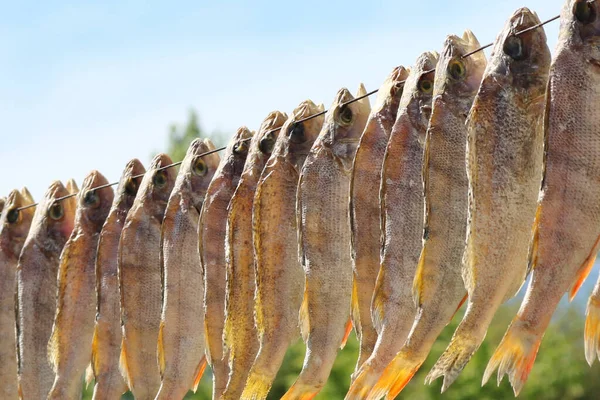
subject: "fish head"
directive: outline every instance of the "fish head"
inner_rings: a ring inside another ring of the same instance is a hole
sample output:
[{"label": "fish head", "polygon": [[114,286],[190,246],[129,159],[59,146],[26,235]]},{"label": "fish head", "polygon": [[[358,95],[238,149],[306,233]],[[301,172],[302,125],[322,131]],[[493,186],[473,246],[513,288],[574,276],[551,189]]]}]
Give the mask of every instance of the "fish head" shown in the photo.
[{"label": "fish head", "polygon": [[566,40],[578,47],[593,64],[600,65],[600,0],[571,0],[566,2],[561,14],[561,18],[560,37],[561,41]]},{"label": "fish head", "polygon": [[21,247],[26,238],[29,231],[35,210],[35,207],[18,210],[22,207],[28,206],[34,203],[33,199],[27,189],[23,188],[21,191],[17,190],[13,190],[6,198],[3,211],[0,217],[0,250],[6,255],[14,259],[18,259]]},{"label": "fish head", "polygon": [[394,123],[404,89],[405,82],[409,75],[409,70],[401,66],[396,66],[381,86],[378,91],[376,100],[371,112],[372,116],[376,115],[381,119],[389,120],[390,124]]},{"label": "fish head", "polygon": [[[480,43],[471,31],[467,29],[461,38],[452,34],[445,39],[443,50],[437,64],[433,95],[435,101],[443,101],[454,108],[459,109],[461,113],[466,114],[471,107],[473,99],[479,89],[487,63],[485,55],[483,51],[471,53],[480,47]],[[463,57],[469,53],[469,57]]]},{"label": "fish head", "polygon": [[437,52],[425,52],[419,56],[415,64],[411,69],[408,77],[405,83],[402,97],[400,103],[399,112],[407,113],[412,125],[416,127],[419,131],[425,132],[427,128],[431,114],[431,106],[434,88],[435,70],[439,56]]},{"label": "fish head", "polygon": [[59,181],[54,181],[47,190],[44,196],[35,209],[28,238],[31,237],[36,239],[39,246],[50,251],[60,252],[63,246],[73,229],[77,205],[76,194],[77,187],[74,181],[70,181],[70,191]]},{"label": "fish head", "polygon": [[273,151],[282,127],[288,118],[286,113],[278,111],[273,111],[264,119],[260,126],[258,133],[252,138],[250,151],[265,160],[269,158]]},{"label": "fish head", "polygon": [[78,205],[76,219],[81,226],[88,229],[92,232],[100,232],[103,225],[112,205],[114,198],[114,193],[112,187],[108,186],[108,180],[99,172],[93,169],[85,178],[83,182],[82,187],[77,197]]},{"label": "fish head", "polygon": [[187,191],[185,198],[190,200],[195,208],[199,212],[202,206],[207,189],[219,165],[220,159],[218,154],[215,150],[216,148],[210,139],[195,139],[189,146],[181,167],[177,182],[175,186],[174,190]]},{"label": "fish head", "polygon": [[255,133],[245,126],[241,126],[236,132],[226,148],[222,162],[230,166],[228,173],[231,173],[231,176],[239,176],[243,170],[249,151],[252,138]]},{"label": "fish head", "polygon": [[127,210],[131,208],[140,187],[143,176],[146,171],[142,163],[137,159],[133,159],[128,162],[120,179],[115,195],[115,207],[122,207]]},{"label": "fish head", "polygon": [[[326,114],[324,124],[320,136],[323,145],[330,148],[334,158],[342,164],[345,170],[350,171],[359,141],[369,116],[371,110],[369,101],[367,97],[354,102],[355,98],[346,88],[342,88],[338,92],[332,105]],[[364,85],[360,83],[356,98],[367,95]]]},{"label": "fish head", "polygon": [[493,70],[495,79],[500,83],[505,82],[517,90],[522,89],[525,93],[533,91],[526,96],[532,98],[537,98],[545,93],[551,56],[547,43],[547,39],[543,27],[533,28],[540,24],[538,15],[527,8],[520,8],[507,21],[504,28],[495,41],[487,70]]},{"label": "fish head", "polygon": [[168,201],[171,192],[174,186],[177,174],[175,168],[165,168],[173,163],[171,158],[167,154],[161,153],[154,157],[142,181],[136,200],[139,202],[140,206],[144,203],[152,215],[157,219],[161,221],[164,214],[164,208]]}]

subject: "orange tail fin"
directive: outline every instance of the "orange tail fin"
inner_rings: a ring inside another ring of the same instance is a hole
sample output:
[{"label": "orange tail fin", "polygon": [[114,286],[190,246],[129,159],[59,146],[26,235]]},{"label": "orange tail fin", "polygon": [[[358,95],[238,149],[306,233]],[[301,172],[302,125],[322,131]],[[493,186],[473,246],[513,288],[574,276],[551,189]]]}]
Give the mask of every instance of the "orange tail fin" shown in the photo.
[{"label": "orange tail fin", "polygon": [[344,348],[352,330],[353,325],[352,323],[352,319],[350,318],[347,323],[345,329],[345,333],[340,346],[340,350]]},{"label": "orange tail fin", "polygon": [[578,272],[577,279],[573,285],[569,293],[569,300],[572,301],[575,296],[580,288],[583,284],[591,271],[595,262],[600,245],[600,236],[596,241],[593,247],[591,252],[586,259],[580,268]]},{"label": "orange tail fin", "polygon": [[508,375],[516,397],[523,387],[534,364],[541,341],[541,336],[528,330],[522,321],[515,319],[509,328],[501,342],[489,362],[485,371],[482,384],[487,382],[496,368],[498,368],[498,381],[499,383],[504,375]]},{"label": "orange tail fin", "polygon": [[410,381],[419,369],[424,360],[416,360],[404,351],[400,351],[393,360],[387,367],[377,383],[369,395],[368,399],[381,399],[384,395],[388,399],[394,399],[404,388]]},{"label": "orange tail fin", "polygon": [[198,386],[203,375],[205,371],[207,363],[206,357],[203,357],[201,361],[198,366],[194,381],[191,390],[195,393],[196,393]]},{"label": "orange tail fin", "polygon": [[379,375],[373,368],[370,360],[367,360],[360,369],[356,377],[352,383],[345,397],[345,400],[361,400],[366,399],[372,388],[377,382]]},{"label": "orange tail fin", "polygon": [[592,295],[588,302],[586,313],[586,318],[584,335],[585,351],[586,360],[590,366],[593,364],[596,358],[600,357],[600,298],[596,297]]},{"label": "orange tail fin", "polygon": [[313,400],[320,390],[311,386],[304,385],[296,382],[284,395],[280,400]]}]

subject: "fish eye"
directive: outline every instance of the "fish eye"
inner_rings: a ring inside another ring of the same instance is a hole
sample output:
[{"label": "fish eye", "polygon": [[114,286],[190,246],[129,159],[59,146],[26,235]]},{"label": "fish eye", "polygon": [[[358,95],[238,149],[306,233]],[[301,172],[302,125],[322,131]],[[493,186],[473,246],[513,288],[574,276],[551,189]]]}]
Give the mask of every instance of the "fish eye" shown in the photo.
[{"label": "fish eye", "polygon": [[289,133],[289,137],[290,141],[297,144],[304,143],[306,140],[305,134],[304,125],[300,123],[294,123],[290,128]]},{"label": "fish eye", "polygon": [[419,83],[419,90],[423,93],[425,94],[429,94],[433,92],[433,84],[432,80],[426,78],[422,78]]},{"label": "fish eye", "polygon": [[55,201],[49,209],[48,214],[51,219],[56,221],[62,219],[64,215],[64,209],[61,203]]},{"label": "fish eye", "polygon": [[193,163],[192,168],[193,173],[198,176],[204,176],[208,173],[208,168],[205,162],[202,158],[202,157],[199,156],[194,159]]},{"label": "fish eye", "polygon": [[595,5],[592,3],[584,1],[580,1],[575,3],[573,10],[573,13],[577,20],[583,24],[588,24],[592,23],[596,20],[597,16]]},{"label": "fish eye", "polygon": [[351,123],[353,118],[353,113],[349,106],[343,106],[340,110],[339,109],[338,118],[341,123],[346,125]]},{"label": "fish eye", "polygon": [[274,133],[272,132],[267,135],[260,141],[259,146],[260,151],[264,154],[270,154],[273,150],[275,144],[275,140]]},{"label": "fish eye", "polygon": [[165,171],[164,170],[160,170],[155,173],[155,174],[153,178],[153,183],[156,187],[161,188],[163,188],[167,183],[167,175]]},{"label": "fish eye", "polygon": [[517,61],[525,59],[525,55],[523,47],[523,43],[521,38],[513,35],[507,38],[504,44],[503,49],[504,53],[512,58],[512,59]]},{"label": "fish eye", "polygon": [[17,222],[19,218],[20,214],[20,212],[19,210],[15,208],[8,211],[6,219],[8,223],[12,224]]},{"label": "fish eye", "polygon": [[238,155],[243,155],[247,153],[248,149],[248,147],[247,140],[242,140],[236,144],[233,149],[233,152]]},{"label": "fish eye", "polygon": [[95,190],[88,190],[85,194],[83,198],[83,203],[87,206],[92,207],[96,207],[99,205],[100,201],[99,195],[97,194]]},{"label": "fish eye", "polygon": [[448,72],[451,77],[456,80],[460,80],[464,78],[466,75],[466,68],[463,62],[459,60],[453,60],[449,63],[448,68]]},{"label": "fish eye", "polygon": [[138,185],[136,181],[132,178],[128,178],[125,184],[125,193],[131,196],[135,196],[137,193],[138,189]]}]

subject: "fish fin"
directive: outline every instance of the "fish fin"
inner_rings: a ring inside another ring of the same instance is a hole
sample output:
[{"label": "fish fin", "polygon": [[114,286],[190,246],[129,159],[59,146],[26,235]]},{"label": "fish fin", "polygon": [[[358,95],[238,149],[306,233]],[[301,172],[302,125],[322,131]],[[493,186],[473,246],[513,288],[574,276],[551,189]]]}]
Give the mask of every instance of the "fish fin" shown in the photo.
[{"label": "fish fin", "polygon": [[290,388],[283,396],[280,400],[311,400],[315,398],[319,391],[320,390],[312,386],[305,385],[298,382],[296,382]]},{"label": "fish fin", "polygon": [[378,275],[372,301],[371,310],[372,321],[375,328],[378,334],[380,334],[383,327],[384,313],[385,296],[382,288],[384,277],[385,271],[381,268]]},{"label": "fish fin", "polygon": [[195,377],[191,390],[195,393],[196,393],[198,386],[205,371],[207,363],[206,357],[202,357],[202,358],[196,370]]},{"label": "fish fin", "polygon": [[266,399],[269,392],[273,383],[273,379],[261,373],[254,371],[254,373],[251,373],[246,383],[246,385],[240,399],[245,399],[262,400]]},{"label": "fish fin", "polygon": [[98,326],[99,325],[95,324],[93,338],[92,342],[91,361],[90,367],[92,368],[92,373],[93,371],[94,376],[97,376],[97,372],[99,369],[99,364],[98,366],[99,361],[98,344]]},{"label": "fish fin", "polygon": [[537,263],[538,254],[539,232],[539,224],[541,216],[541,202],[538,204],[532,229],[532,240],[529,251],[529,259],[528,264],[527,271],[525,276],[528,276],[530,272],[534,269]]},{"label": "fish fin", "polygon": [[413,287],[412,291],[414,303],[417,308],[421,308],[421,299],[422,291],[424,283],[424,277],[425,255],[425,246],[423,246],[418,263],[413,283]]},{"label": "fish fin", "polygon": [[448,322],[448,324],[450,323],[456,314],[460,309],[466,301],[468,298],[468,294],[465,294],[464,296],[458,305],[454,313]]},{"label": "fish fin", "polygon": [[341,349],[343,349],[344,348],[352,330],[353,324],[352,325],[352,320],[353,319],[349,318],[346,324],[344,336],[341,343],[340,348]]},{"label": "fish fin", "polygon": [[58,349],[59,345],[58,341],[59,341],[58,329],[55,321],[50,338],[48,344],[47,348],[48,356],[48,361],[51,365],[54,372],[57,373],[57,371],[59,360],[59,353]]},{"label": "fish fin", "polygon": [[208,332],[208,327],[206,317],[204,320],[204,334],[205,350],[205,354],[208,364],[212,366],[213,364],[212,357],[210,349],[210,344]]},{"label": "fish fin", "polygon": [[379,375],[374,369],[369,359],[361,366],[346,395],[344,400],[362,400],[366,399],[372,388],[377,382]]},{"label": "fish fin", "polygon": [[308,287],[308,283],[306,279],[305,285],[303,299],[300,309],[299,318],[301,334],[304,342],[307,343],[310,331],[310,325],[308,303],[308,293],[307,291]]},{"label": "fish fin", "polygon": [[164,333],[164,321],[161,321],[159,327],[157,346],[158,363],[161,379],[164,377],[165,368],[166,364],[164,349],[163,337]]},{"label": "fish fin", "polygon": [[600,237],[598,237],[595,242],[591,252],[587,257],[579,269],[577,274],[577,278],[575,282],[571,288],[569,294],[569,301],[572,301],[575,296],[587,278],[593,267],[596,259],[600,244]]},{"label": "fish fin", "polygon": [[88,388],[90,383],[95,379],[95,374],[91,362],[86,369],[85,376],[85,383],[86,383],[85,387],[86,389]]},{"label": "fish fin", "polygon": [[439,377],[444,377],[444,381],[442,386],[441,393],[445,392],[449,387],[457,378],[460,373],[480,346],[484,338],[475,337],[460,333],[460,324],[448,347],[440,357],[427,376],[425,380],[426,384],[429,384]]},{"label": "fish fin", "polygon": [[404,351],[400,351],[386,368],[376,384],[371,391],[368,398],[371,399],[381,399],[384,395],[388,399],[394,399],[410,381],[419,369],[424,360],[419,360],[411,357],[409,353]]},{"label": "fish fin", "polygon": [[124,378],[129,388],[132,389],[133,387],[131,376],[129,372],[127,360],[127,355],[126,342],[123,336],[121,344],[121,350],[119,362],[119,369],[123,378]]},{"label": "fish fin", "polygon": [[357,334],[360,340],[361,335],[361,331],[360,310],[358,300],[358,287],[356,278],[356,274],[354,272],[353,277],[353,284],[351,300],[351,318]]},{"label": "fish fin", "polygon": [[541,336],[528,330],[527,325],[516,317],[510,326],[500,344],[489,361],[483,376],[482,385],[485,385],[496,368],[498,368],[498,384],[505,374],[509,376],[509,380],[513,388],[515,396],[517,396],[525,383],[532,368],[541,342]]},{"label": "fish fin", "polygon": [[600,298],[593,295],[589,299],[586,311],[586,318],[584,335],[585,351],[585,358],[591,367],[597,357],[600,359]]}]

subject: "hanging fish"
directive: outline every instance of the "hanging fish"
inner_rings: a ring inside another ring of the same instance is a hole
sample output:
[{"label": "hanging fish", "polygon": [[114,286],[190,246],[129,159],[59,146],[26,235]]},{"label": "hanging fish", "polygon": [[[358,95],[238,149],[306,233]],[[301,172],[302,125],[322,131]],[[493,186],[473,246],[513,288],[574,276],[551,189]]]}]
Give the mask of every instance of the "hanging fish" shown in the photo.
[{"label": "hanging fish", "polygon": [[204,345],[204,311],[203,306],[204,284],[200,261],[198,257],[198,223],[200,212],[208,186],[219,164],[219,157],[217,153],[203,155],[216,149],[210,140],[195,139],[189,147],[181,166],[165,212],[162,228],[161,261],[163,270],[163,296],[162,313],[158,338],[158,357],[162,380],[156,399],[182,399],[190,388],[195,391],[202,376],[206,365]]},{"label": "hanging fish", "polygon": [[227,218],[227,208],[239,181],[248,153],[249,143],[253,134],[247,127],[240,127],[229,143],[208,188],[200,215],[198,231],[199,237],[199,250],[201,265],[201,269],[204,273],[205,285],[204,299],[206,352],[207,360],[213,371],[213,399],[219,399],[225,389],[229,373],[229,359],[223,345],[223,329],[225,321],[225,294],[226,278],[225,255],[225,238]]},{"label": "hanging fish", "polygon": [[562,12],[560,33],[556,54],[551,66],[546,105],[544,175],[541,198],[536,219],[531,265],[532,277],[522,304],[486,369],[483,380],[484,384],[498,367],[498,380],[507,374],[517,396],[524,385],[533,366],[540,343],[556,308],[564,293],[568,291],[571,301],[594,265],[600,242],[600,144],[597,137],[600,132],[600,78],[598,66],[600,59],[600,21],[596,17],[600,1],[567,0]]},{"label": "hanging fish", "polygon": [[15,304],[16,272],[19,256],[30,228],[35,208],[28,208],[20,211],[19,208],[28,206],[34,203],[32,196],[24,187],[21,191],[13,190],[2,204],[4,211],[0,219],[0,339],[0,388],[0,398],[8,400],[18,399],[17,364],[17,347],[15,331]]},{"label": "hanging fish", "polygon": [[260,348],[250,371],[242,397],[244,399],[265,400],[284,358],[287,349],[296,338],[300,336],[298,318],[303,293],[304,273],[298,258],[298,244],[295,202],[299,175],[307,155],[322,127],[324,118],[320,116],[300,123],[295,122],[324,111],[323,105],[318,106],[309,100],[305,100],[295,109],[283,126],[275,144],[275,148],[264,169],[258,183],[253,204],[253,236],[256,265],[256,307],[255,314]]},{"label": "hanging fish", "polygon": [[500,305],[518,292],[527,275],[533,221],[535,217],[542,174],[544,138],[543,122],[550,56],[545,34],[541,27],[520,35],[515,34],[541,23],[536,14],[522,7],[513,14],[496,40],[479,90],[467,120],[467,173],[469,180],[469,217],[464,263],[463,278],[469,295],[467,310],[450,343],[427,377],[427,383],[443,375],[442,393],[454,381],[483,341],[492,318]]},{"label": "hanging fish", "polygon": [[405,82],[408,76],[408,70],[401,66],[395,68],[379,89],[377,99],[359,143],[353,167],[350,195],[350,216],[352,239],[353,280],[352,313],[353,324],[360,342],[359,354],[355,370],[356,372],[372,352],[377,340],[377,334],[371,318],[371,304],[377,276],[380,266],[381,239],[379,190],[381,183],[381,169],[390,133],[396,118]]},{"label": "hanging fish", "polygon": [[[300,257],[305,273],[304,297],[300,313],[302,334],[307,347],[303,368],[298,378],[282,399],[311,399],[322,389],[328,378],[339,348],[343,347],[351,329],[350,315],[351,311],[352,269],[349,212],[349,195],[352,166],[359,140],[367,121],[370,111],[368,97],[346,105],[354,98],[345,87],[338,92],[332,105],[326,115],[323,127],[310,152],[302,169],[298,188],[297,201],[298,234]],[[361,83],[357,96],[364,96],[367,92]]]},{"label": "hanging fish", "polygon": [[160,387],[160,376],[157,358],[157,340],[160,326],[162,293],[160,260],[161,228],[165,209],[176,178],[176,173],[173,168],[161,169],[173,162],[165,153],[155,156],[139,187],[135,200],[126,218],[119,242],[118,259],[119,288],[121,301],[122,337],[120,364],[121,371],[129,387],[136,399],[145,400],[154,399]]},{"label": "hanging fish", "polygon": [[81,396],[83,382],[82,378],[91,360],[91,345],[93,337],[96,304],[95,291],[95,270],[98,242],[101,230],[110,209],[114,196],[112,188],[106,187],[96,190],[94,188],[108,184],[106,178],[97,171],[92,171],[84,180],[82,188],[77,197],[77,206],[73,231],[65,245],[61,254],[58,275],[58,289],[56,315],[48,345],[48,357],[56,374],[53,386],[48,396],[48,400],[75,399]]},{"label": "hanging fish", "polygon": [[229,352],[230,375],[226,388],[221,398],[235,400],[240,398],[250,369],[258,351],[258,333],[254,318],[255,270],[255,261],[252,243],[252,207],[257,183],[266,162],[271,154],[280,129],[287,118],[285,113],[275,111],[270,113],[262,123],[259,130],[250,141],[247,159],[237,187],[228,206],[228,217],[225,241],[227,280],[226,291],[226,303],[224,333],[224,343]]},{"label": "hanging fish", "polygon": [[52,183],[41,201],[36,206],[30,229],[21,252],[17,268],[17,318],[19,393],[21,399],[46,399],[54,381],[55,374],[48,359],[48,345],[56,311],[58,286],[57,281],[60,255],[73,229],[77,200],[73,197],[58,201],[56,200],[65,196],[75,194],[78,190],[74,180],[69,180],[66,187],[58,180]]},{"label": "hanging fish", "polygon": [[395,398],[418,370],[427,357],[436,339],[467,297],[461,273],[467,223],[468,203],[468,184],[465,161],[467,131],[465,121],[481,82],[486,65],[486,58],[482,51],[465,58],[464,56],[479,48],[480,44],[471,31],[466,31],[462,37],[450,36],[446,39],[443,51],[437,64],[433,91],[432,112],[426,137],[424,158],[425,228],[426,233],[413,285],[413,293],[418,309],[411,331],[401,350],[387,367],[368,398],[379,399],[387,393],[389,399]]},{"label": "hanging fish", "polygon": [[120,302],[118,288],[118,244],[128,211],[132,206],[142,178],[136,176],[145,174],[145,169],[139,160],[133,159],[127,164],[119,182],[111,209],[101,232],[98,247],[96,263],[96,289],[97,301],[96,320],[92,345],[92,365],[95,382],[93,400],[111,400],[119,397],[127,390],[127,386],[119,370],[119,361],[121,338]]},{"label": "hanging fish", "polygon": [[381,265],[377,279],[372,301],[372,319],[379,335],[372,353],[359,370],[345,399],[362,399],[369,393],[385,368],[402,346],[409,332],[411,324],[415,317],[416,308],[413,299],[411,289],[422,245],[424,200],[423,195],[423,156],[425,137],[430,115],[435,72],[432,72],[438,60],[438,54],[426,52],[420,56],[411,70],[405,84],[396,120],[393,126],[383,162],[380,194],[382,226],[382,252]]}]

